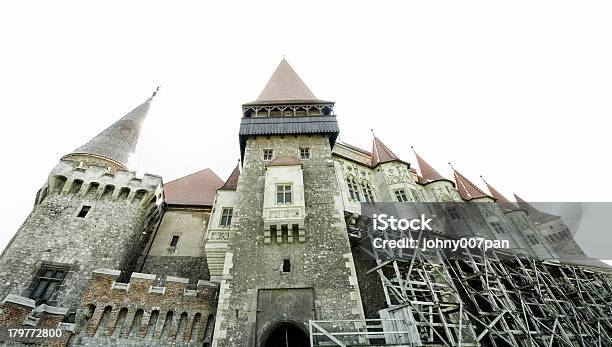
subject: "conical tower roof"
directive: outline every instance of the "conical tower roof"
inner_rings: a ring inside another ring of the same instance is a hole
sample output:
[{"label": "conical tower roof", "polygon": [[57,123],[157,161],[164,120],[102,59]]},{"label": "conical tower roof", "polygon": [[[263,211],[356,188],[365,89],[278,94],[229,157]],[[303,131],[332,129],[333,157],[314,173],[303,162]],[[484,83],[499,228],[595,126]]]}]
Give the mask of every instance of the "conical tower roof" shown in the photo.
[{"label": "conical tower roof", "polygon": [[219,189],[224,190],[236,190],[240,172],[239,164],[237,164],[237,165],[232,172],[228,178],[225,182]]},{"label": "conical tower roof", "polygon": [[123,169],[128,169],[129,161],[129,157],[136,151],[136,147],[138,142],[142,125],[148,113],[151,102],[157,92],[156,90],[151,97],[86,143],[75,150],[71,153],[63,157],[63,159],[73,159],[82,161],[83,158],[91,159],[90,162],[96,162],[99,164],[108,164]]},{"label": "conical tower roof", "polygon": [[518,196],[519,195],[513,194],[520,208],[527,211],[528,214],[532,217],[535,222],[541,223],[556,219],[560,218],[559,217],[539,210],[535,208],[530,204],[523,199]]},{"label": "conical tower roof", "polygon": [[289,64],[286,59],[283,58],[257,99],[254,103],[258,104],[275,103],[297,103],[320,102],[327,102],[322,100],[317,99],[303,81]]},{"label": "conical tower roof", "polygon": [[449,180],[445,178],[439,173],[422,158],[413,148],[413,151],[416,157],[417,164],[419,168],[420,176],[424,184],[436,181],[444,180],[449,182]]},{"label": "conical tower roof", "polygon": [[514,204],[510,201],[502,194],[492,186],[481,176],[482,179],[485,183],[492,197],[496,199],[496,201],[502,210],[508,211],[512,211],[520,208]]},{"label": "conical tower roof", "polygon": [[454,173],[454,177],[456,182],[456,186],[460,196],[463,200],[467,201],[479,198],[485,197],[492,198],[492,197],[485,193],[479,188],[464,176],[456,170],[453,169]]},{"label": "conical tower roof", "polygon": [[393,153],[380,139],[374,136],[372,149],[372,168],[382,163],[390,162],[395,161],[401,161],[398,156]]}]

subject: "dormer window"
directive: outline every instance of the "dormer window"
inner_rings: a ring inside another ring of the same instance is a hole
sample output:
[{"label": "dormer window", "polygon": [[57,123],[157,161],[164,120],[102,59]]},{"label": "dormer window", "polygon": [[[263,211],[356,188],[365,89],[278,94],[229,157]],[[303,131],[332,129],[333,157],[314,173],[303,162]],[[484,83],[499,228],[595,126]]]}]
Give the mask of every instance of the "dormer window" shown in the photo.
[{"label": "dormer window", "polygon": [[280,184],[278,185],[277,186],[277,204],[291,204],[292,202],[292,186],[289,184]]}]

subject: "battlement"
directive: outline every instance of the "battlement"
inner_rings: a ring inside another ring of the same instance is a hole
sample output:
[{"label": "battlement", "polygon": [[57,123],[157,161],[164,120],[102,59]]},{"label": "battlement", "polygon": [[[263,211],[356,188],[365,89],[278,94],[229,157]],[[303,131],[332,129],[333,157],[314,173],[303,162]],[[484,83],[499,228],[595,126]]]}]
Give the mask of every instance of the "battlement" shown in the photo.
[{"label": "battlement", "polygon": [[82,344],[106,345],[151,340],[173,341],[177,345],[200,345],[204,342],[210,342],[217,304],[219,287],[218,283],[201,280],[192,286],[186,278],[167,276],[163,279],[154,274],[132,273],[128,282],[118,282],[122,272],[112,269],[98,269],[93,272],[90,280],[85,290],[77,312],[76,320],[77,328],[76,333]]},{"label": "battlement", "polygon": [[121,271],[109,269],[98,269],[92,272],[92,278],[91,282],[96,282],[96,290],[103,290],[117,295],[122,292],[126,295],[134,290],[139,295],[153,295],[157,297],[160,295],[177,297],[181,295],[191,298],[199,297],[201,299],[215,301],[220,283],[203,280],[199,280],[196,285],[189,285],[189,279],[180,277],[168,276],[161,278],[154,274],[137,273],[137,272],[132,273],[128,282],[118,282],[117,279],[121,276]]},{"label": "battlement", "polygon": [[152,205],[160,206],[163,202],[162,177],[146,173],[141,177],[137,177],[135,172],[121,170],[111,171],[107,168],[95,165],[84,167],[77,162],[69,160],[60,160],[50,173],[47,181],[37,194],[36,204],[41,203],[48,194],[57,194],[65,196],[70,195],[93,200],[100,199],[111,201],[119,201],[123,200],[128,204],[139,202],[141,206]]}]

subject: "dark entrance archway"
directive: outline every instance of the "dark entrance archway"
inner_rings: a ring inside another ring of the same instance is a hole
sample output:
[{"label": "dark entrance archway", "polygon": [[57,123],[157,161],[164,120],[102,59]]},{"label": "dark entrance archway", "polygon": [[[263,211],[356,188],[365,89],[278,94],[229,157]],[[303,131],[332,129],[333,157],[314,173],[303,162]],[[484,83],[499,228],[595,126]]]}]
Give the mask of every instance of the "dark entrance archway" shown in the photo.
[{"label": "dark entrance archway", "polygon": [[266,334],[262,347],[309,347],[310,343],[308,335],[306,334],[304,330],[292,323],[284,322],[272,327]]}]

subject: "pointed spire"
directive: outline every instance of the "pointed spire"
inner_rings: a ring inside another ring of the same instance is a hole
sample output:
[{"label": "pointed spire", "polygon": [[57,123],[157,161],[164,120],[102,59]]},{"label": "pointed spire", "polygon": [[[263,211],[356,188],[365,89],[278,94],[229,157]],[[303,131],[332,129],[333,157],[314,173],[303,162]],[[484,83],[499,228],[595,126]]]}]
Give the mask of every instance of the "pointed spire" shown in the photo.
[{"label": "pointed spire", "polygon": [[159,86],[147,100],[135,108],[126,115],[110,126],[86,143],[61,159],[71,159],[77,161],[82,161],[88,164],[100,165],[110,167],[114,170],[119,169],[127,170],[130,156],[135,152],[139,137],[142,125],[148,113],[152,99],[157,93]]},{"label": "pointed spire", "polygon": [[[456,186],[460,196],[463,200],[467,201],[479,198],[487,197],[492,199],[492,197],[485,193],[479,188],[459,172],[453,168],[454,176],[456,182]],[[452,164],[448,163],[450,164],[452,169]]]},{"label": "pointed spire", "polygon": [[257,99],[254,103],[290,102],[295,101],[300,102],[319,101],[301,79],[289,64],[283,57],[283,58]]},{"label": "pointed spire", "polygon": [[[390,162],[395,161],[401,161],[398,156],[394,154],[394,153],[375,136],[374,136],[373,140],[372,155],[372,168],[382,163]],[[372,132],[373,134],[373,129]]]},{"label": "pointed spire", "polygon": [[519,209],[516,205],[509,201],[506,197],[493,187],[486,181],[482,175],[481,174],[481,178],[486,185],[492,197],[496,199],[496,201],[502,210],[511,211]]},{"label": "pointed spire", "polygon": [[526,211],[532,217],[534,221],[540,223],[560,218],[559,216],[553,215],[539,210],[534,207],[516,194],[513,194],[520,208]]},{"label": "pointed spire", "polygon": [[219,189],[222,190],[235,190],[237,189],[237,185],[240,173],[240,161],[238,161],[238,163],[228,178],[225,182]]},{"label": "pointed spire", "polygon": [[436,181],[445,180],[449,181],[441,175],[422,158],[414,149],[411,145],[411,149],[412,149],[416,157],[417,164],[419,168],[420,174],[421,179],[422,177],[422,183],[428,183]]}]

